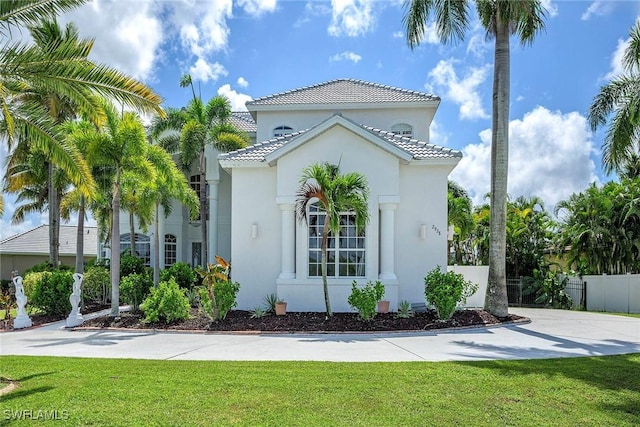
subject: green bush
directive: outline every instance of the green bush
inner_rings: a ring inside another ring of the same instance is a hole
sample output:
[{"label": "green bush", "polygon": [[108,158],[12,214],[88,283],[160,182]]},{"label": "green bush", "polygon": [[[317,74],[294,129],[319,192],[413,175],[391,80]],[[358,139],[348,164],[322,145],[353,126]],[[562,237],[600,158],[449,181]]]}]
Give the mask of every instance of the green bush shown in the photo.
[{"label": "green bush", "polygon": [[128,276],[132,274],[140,274],[144,273],[145,269],[144,261],[140,258],[136,256],[131,254],[130,250],[127,250],[122,253],[120,261],[120,278]]},{"label": "green bush", "polygon": [[34,292],[38,284],[42,281],[47,277],[51,275],[51,271],[42,271],[38,272],[34,272],[26,273],[24,277],[22,282],[25,294],[29,303],[33,302],[32,301]]},{"label": "green bush", "polygon": [[31,304],[41,310],[46,314],[53,315],[60,315],[69,313],[71,310],[71,305],[69,298],[72,292],[73,284],[73,277],[71,271],[54,271],[49,274],[43,274],[41,280],[37,281],[32,295]]},{"label": "green bush", "polygon": [[215,322],[224,319],[232,307],[237,307],[236,296],[240,286],[238,283],[229,281],[216,281],[213,285],[200,288],[200,302],[203,309],[209,318]]},{"label": "green bush", "polygon": [[191,268],[189,264],[182,262],[177,262],[168,268],[161,271],[160,278],[161,281],[168,281],[170,277],[173,277],[177,283],[181,288],[189,289],[193,286],[196,279],[196,275],[192,268]]},{"label": "green bush", "polygon": [[147,273],[142,274],[132,274],[123,278],[120,282],[120,297],[121,301],[132,306],[137,309],[141,303],[149,294],[150,290],[153,285],[153,282]]},{"label": "green bush", "polygon": [[465,281],[463,274],[457,274],[451,271],[444,273],[440,271],[440,266],[429,272],[425,278],[425,295],[428,303],[432,304],[435,308],[439,319],[444,320],[448,320],[454,313],[458,303],[466,303],[466,298],[474,294],[477,290],[477,285],[469,281]]},{"label": "green bush", "polygon": [[376,281],[375,284],[370,281],[362,288],[357,288],[357,282],[354,280],[352,284],[352,290],[348,300],[349,305],[357,310],[361,319],[367,321],[371,320],[375,317],[376,313],[377,302],[382,300],[385,292],[384,286],[380,281]]},{"label": "green bush", "polygon": [[151,323],[155,323],[159,322],[170,323],[176,320],[183,320],[189,318],[190,307],[189,302],[185,294],[185,290],[179,287],[172,277],[170,280],[161,282],[157,288],[151,288],[151,295],[144,300],[140,307],[145,315],[145,321]]},{"label": "green bush", "polygon": [[109,270],[99,266],[94,266],[88,268],[83,275],[82,288],[82,296],[85,303],[89,302],[90,303],[105,304],[110,300],[111,294],[111,280]]},{"label": "green bush", "polygon": [[29,273],[36,272],[44,272],[46,271],[51,272],[60,270],[65,271],[73,271],[74,267],[68,265],[62,264],[56,267],[48,261],[44,261],[44,262],[34,265],[23,272],[23,278]]}]

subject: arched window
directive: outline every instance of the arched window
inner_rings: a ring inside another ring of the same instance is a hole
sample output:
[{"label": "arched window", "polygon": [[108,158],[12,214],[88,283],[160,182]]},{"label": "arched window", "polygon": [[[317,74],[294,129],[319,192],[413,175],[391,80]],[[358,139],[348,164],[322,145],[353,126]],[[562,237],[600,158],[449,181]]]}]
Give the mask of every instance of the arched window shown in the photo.
[{"label": "arched window", "polygon": [[[355,218],[354,213],[346,212],[340,214],[341,229],[337,240],[330,232],[327,247],[327,277],[365,277],[365,234],[363,229],[360,233],[356,233]],[[316,203],[309,204],[308,223],[309,255],[308,260],[309,277],[322,277],[321,262],[321,249],[322,233],[327,213]]]},{"label": "arched window", "polygon": [[[149,236],[143,234],[135,233],[135,251],[132,251],[134,255],[135,255],[143,260],[146,266],[150,266],[150,240]],[[121,253],[126,250],[131,248],[131,240],[130,233],[120,234],[120,251]]]},{"label": "arched window", "polygon": [[273,137],[278,137],[293,133],[293,128],[292,128],[288,126],[280,125],[282,126],[278,126],[273,129]]},{"label": "arched window", "polygon": [[413,127],[410,125],[406,123],[399,123],[392,126],[391,130],[394,134],[406,137],[412,137],[413,135]]},{"label": "arched window", "polygon": [[164,238],[164,262],[165,268],[170,266],[176,263],[177,255],[177,239],[175,235],[170,234],[166,234]]}]

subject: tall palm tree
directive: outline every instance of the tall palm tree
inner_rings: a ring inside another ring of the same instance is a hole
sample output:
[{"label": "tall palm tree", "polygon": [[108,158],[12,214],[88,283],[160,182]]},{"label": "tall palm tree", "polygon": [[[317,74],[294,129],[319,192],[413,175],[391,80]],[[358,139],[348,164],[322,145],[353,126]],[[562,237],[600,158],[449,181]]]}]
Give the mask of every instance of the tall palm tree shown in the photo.
[{"label": "tall palm tree", "polygon": [[[510,36],[515,34],[522,44],[532,43],[537,33],[544,28],[545,9],[539,0],[476,0],[475,3],[480,21],[487,35],[495,39],[493,90],[492,125],[491,188],[491,206],[489,277],[484,309],[499,317],[508,316],[508,303],[506,285],[506,216],[508,161],[508,132],[510,100]],[[442,42],[446,43],[462,40],[469,22],[469,14],[470,0],[411,0],[406,3],[407,9],[403,21],[406,29],[408,45],[413,49],[424,37],[427,21],[432,15],[435,19],[436,28]]]},{"label": "tall palm tree", "polygon": [[449,257],[451,244],[455,251],[455,263],[460,263],[463,261],[462,244],[466,240],[473,229],[474,225],[472,214],[472,202],[465,189],[453,180],[448,180],[448,192],[447,196],[448,202],[448,224],[454,228],[454,235],[452,241],[448,242],[447,255]]},{"label": "tall palm tree", "polygon": [[112,183],[110,214],[111,220],[111,260],[110,265],[111,271],[112,299],[111,316],[119,316],[119,281],[120,259],[120,210],[121,182],[123,173],[127,171],[136,171],[154,180],[155,172],[145,157],[147,142],[145,129],[137,114],[130,112],[126,112],[121,115],[117,113],[114,107],[105,101],[101,107],[106,115],[106,120],[104,125],[98,129],[83,128],[69,137],[88,145],[91,162],[97,166],[102,165],[113,168],[114,172]]},{"label": "tall palm tree", "polygon": [[608,118],[613,114],[603,145],[603,164],[605,171],[609,173],[615,171],[619,173],[623,172],[625,163],[631,156],[640,152],[640,21],[637,21],[630,31],[630,42],[624,53],[623,60],[624,74],[613,79],[602,87],[590,106],[588,113],[588,120],[591,127],[594,131],[607,123]]},{"label": "tall palm tree", "polygon": [[[207,202],[205,148],[209,144],[222,153],[242,148],[248,145],[249,141],[246,134],[238,130],[230,123],[231,109],[229,100],[223,96],[214,97],[205,105],[200,95],[196,95],[191,77],[187,74],[182,77],[180,84],[183,87],[191,86],[193,98],[185,109],[169,109],[166,119],[158,118],[152,123],[151,130],[152,137],[161,142],[162,146],[172,152],[179,148],[181,168],[188,171],[194,161],[198,160],[198,170],[200,177],[200,221],[202,244],[202,252],[201,263],[204,268],[208,262],[209,257],[216,254],[208,254]],[[216,217],[210,220],[215,221]]]},{"label": "tall palm tree", "polygon": [[[79,44],[73,39],[56,41],[49,49],[43,49],[39,46],[8,42],[0,46],[0,128],[11,149],[16,142],[28,137],[28,144],[45,152],[53,164],[65,171],[75,184],[87,192],[92,191],[92,181],[78,154],[64,144],[61,130],[56,127],[49,111],[36,99],[24,98],[24,93],[56,93],[59,97],[67,99],[81,110],[100,113],[100,103],[95,94],[147,112],[164,114],[160,106],[162,99],[145,85],[110,67],[93,63],[86,57],[93,44],[93,40],[86,40]],[[21,31],[19,27],[37,25],[44,20],[53,20],[58,13],[69,11],[87,0],[2,0],[0,4],[0,34],[6,35],[14,31]]]},{"label": "tall palm tree", "polygon": [[299,188],[296,195],[296,213],[299,221],[307,223],[307,206],[312,200],[317,200],[325,214],[321,243],[321,266],[326,313],[327,317],[332,317],[332,313],[328,289],[327,272],[327,252],[329,235],[338,236],[340,232],[340,213],[353,212],[357,234],[364,230],[369,220],[368,205],[368,197],[369,191],[366,179],[362,174],[355,172],[340,174],[339,166],[326,163],[316,163],[303,169]]}]

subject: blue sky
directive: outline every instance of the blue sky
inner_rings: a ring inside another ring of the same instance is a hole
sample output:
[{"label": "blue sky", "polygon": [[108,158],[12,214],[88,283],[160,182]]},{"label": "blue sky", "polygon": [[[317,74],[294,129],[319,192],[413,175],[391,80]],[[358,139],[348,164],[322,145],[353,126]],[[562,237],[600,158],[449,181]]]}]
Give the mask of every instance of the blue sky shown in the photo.
[{"label": "blue sky", "polygon": [[[407,46],[402,24],[403,0],[336,0],[330,1],[232,0],[96,0],[60,18],[62,22],[74,21],[82,36],[95,38],[92,59],[113,66],[147,83],[165,99],[165,106],[180,107],[188,103],[191,91],[178,87],[180,76],[188,71],[198,83],[204,100],[221,93],[229,97],[235,110],[242,110],[246,100],[337,78],[351,78],[437,94],[442,100],[432,127],[432,142],[461,150],[465,156],[451,176],[468,190],[478,204],[489,189],[489,173],[493,48],[493,41],[487,39],[471,9],[471,22],[464,41],[443,47],[430,27],[424,42],[412,51]],[[601,85],[621,71],[620,59],[631,27],[640,16],[640,3],[629,1],[544,1],[548,11],[545,31],[539,34],[532,45],[523,47],[514,39],[511,45],[511,120],[509,194],[542,196],[548,210],[574,192],[581,191],[594,181],[601,183],[616,178],[602,175],[600,151],[604,130],[592,133],[586,123],[587,108]],[[29,216],[23,225],[10,226],[10,216],[15,206],[13,197],[5,196],[5,213],[0,222],[0,239],[48,221],[46,214]],[[0,156],[7,156],[3,143]]]}]

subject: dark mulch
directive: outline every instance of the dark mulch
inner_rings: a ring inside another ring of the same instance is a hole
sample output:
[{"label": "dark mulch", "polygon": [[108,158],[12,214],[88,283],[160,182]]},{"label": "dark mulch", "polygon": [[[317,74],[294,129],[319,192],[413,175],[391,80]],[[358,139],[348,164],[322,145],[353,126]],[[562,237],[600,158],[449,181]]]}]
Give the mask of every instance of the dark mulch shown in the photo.
[{"label": "dark mulch", "polygon": [[[32,322],[33,326],[38,326],[49,323],[55,322],[66,319],[67,315],[61,314],[52,315],[38,314],[31,314],[29,316]],[[94,312],[110,307],[109,305],[96,304],[86,305],[86,306],[82,311],[82,313]],[[8,320],[0,320],[0,331],[13,330],[13,319]]]},{"label": "dark mulch", "polygon": [[327,319],[324,313],[312,312],[290,312],[283,316],[277,316],[270,314],[260,318],[251,318],[251,312],[239,310],[231,311],[223,321],[213,323],[202,313],[194,308],[190,319],[166,324],[161,323],[149,324],[144,322],[142,312],[123,312],[117,319],[107,316],[85,321],[83,327],[105,328],[109,327],[122,328],[182,330],[232,331],[291,332],[351,332],[374,331],[413,331],[503,324],[525,319],[514,314],[504,318],[498,318],[482,310],[467,310],[457,311],[449,321],[438,321],[434,311],[421,312],[408,319],[397,318],[395,313],[377,314],[373,320],[367,322],[359,319],[357,313],[335,313],[332,318]]}]

